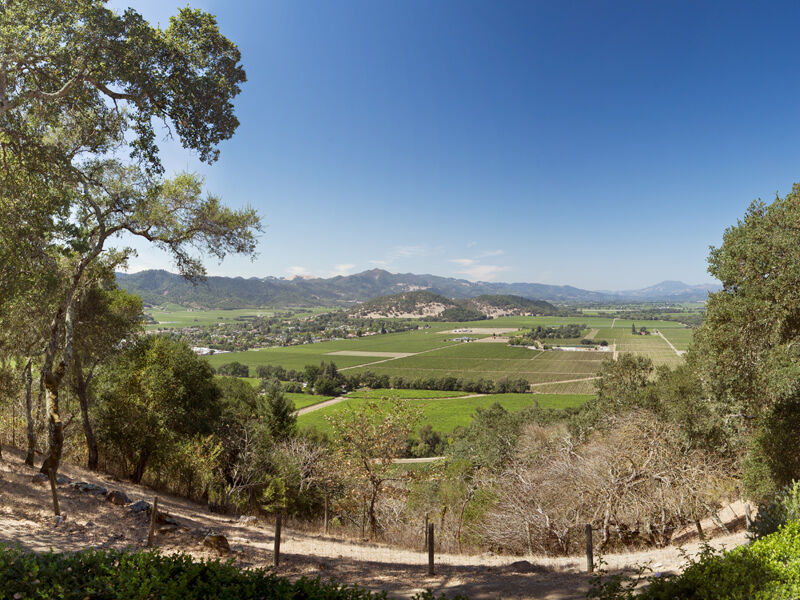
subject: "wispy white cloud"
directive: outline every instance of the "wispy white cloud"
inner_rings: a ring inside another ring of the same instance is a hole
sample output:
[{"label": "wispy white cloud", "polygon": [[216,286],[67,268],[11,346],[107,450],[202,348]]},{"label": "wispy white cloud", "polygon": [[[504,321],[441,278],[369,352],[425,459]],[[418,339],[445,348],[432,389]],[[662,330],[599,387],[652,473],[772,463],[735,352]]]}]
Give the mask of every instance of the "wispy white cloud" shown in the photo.
[{"label": "wispy white cloud", "polygon": [[474,247],[479,243],[476,241],[471,241],[467,243],[467,247],[470,248]]},{"label": "wispy white cloud", "polygon": [[389,255],[390,259],[397,258],[403,258],[423,256],[430,254],[430,248],[426,245],[402,245],[400,246],[396,246],[390,250]]},{"label": "wispy white cloud", "polygon": [[355,264],[344,263],[346,264],[338,264],[334,266],[334,270],[331,272],[332,276],[345,276],[349,274],[355,266]]},{"label": "wispy white cloud", "polygon": [[473,281],[489,281],[493,280],[501,273],[511,270],[511,267],[507,266],[491,265],[473,265],[457,271]]},{"label": "wispy white cloud", "polygon": [[473,259],[464,258],[461,258],[457,259],[451,259],[449,262],[455,263],[464,266],[468,266],[473,264],[477,261]]},{"label": "wispy white cloud", "polygon": [[483,252],[478,255],[478,258],[492,257],[499,256],[504,254],[504,251],[500,249],[495,249],[497,250],[493,250],[485,251]]},{"label": "wispy white cloud", "polygon": [[309,276],[310,274],[307,268],[300,266],[291,266],[287,268],[287,273],[291,276],[295,277],[299,276],[303,277],[304,276]]},{"label": "wispy white cloud", "polygon": [[368,262],[379,267],[386,267],[389,265],[389,261],[383,260],[369,260]]}]

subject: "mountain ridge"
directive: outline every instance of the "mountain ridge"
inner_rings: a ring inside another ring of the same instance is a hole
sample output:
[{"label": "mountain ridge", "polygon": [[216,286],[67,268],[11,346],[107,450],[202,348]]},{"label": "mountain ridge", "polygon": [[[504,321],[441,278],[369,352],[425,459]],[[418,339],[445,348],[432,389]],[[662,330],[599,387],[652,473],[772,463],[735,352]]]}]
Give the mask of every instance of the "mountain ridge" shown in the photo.
[{"label": "mountain ridge", "polygon": [[471,282],[467,280],[426,274],[393,273],[380,269],[373,269],[350,275],[338,275],[334,277],[310,279],[300,278],[286,279],[270,276],[259,278],[212,276],[195,286],[178,275],[162,270],[148,270],[135,273],[116,273],[119,286],[140,296],[146,304],[157,305],[167,302],[201,308],[246,308],[262,306],[346,306],[397,293],[422,290],[454,299],[466,299],[484,295],[513,295],[529,299],[566,304],[575,303],[609,303],[631,301],[645,302],[670,301],[674,302],[704,300],[709,292],[721,288],[715,284],[691,285],[675,281],[666,281],[638,290],[616,291],[591,291],[567,285],[554,285],[537,283]]}]

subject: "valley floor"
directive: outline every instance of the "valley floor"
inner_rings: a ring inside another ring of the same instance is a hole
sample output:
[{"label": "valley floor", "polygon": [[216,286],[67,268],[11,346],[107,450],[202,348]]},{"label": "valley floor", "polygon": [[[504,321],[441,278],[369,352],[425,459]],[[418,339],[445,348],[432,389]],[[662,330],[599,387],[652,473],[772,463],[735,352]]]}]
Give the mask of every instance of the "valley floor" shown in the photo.
[{"label": "valley floor", "polygon": [[[382,545],[298,532],[284,528],[279,573],[291,577],[306,575],[386,591],[392,596],[405,597],[426,588],[449,595],[463,594],[475,599],[537,598],[559,600],[584,598],[589,586],[589,576],[583,572],[585,558],[579,557],[557,558],[524,557],[527,562],[520,563],[521,557],[482,555],[437,555],[437,576],[426,575],[427,554]],[[33,476],[39,471],[23,465],[21,453],[4,446],[0,469],[0,542],[15,544],[34,551],[73,551],[88,548],[143,548],[147,542],[148,518],[144,513],[132,514],[128,508],[112,504],[100,496],[76,490],[65,481],[58,486],[61,510],[66,516],[64,523],[56,524],[53,516],[49,485],[34,484]],[[231,545],[233,559],[244,568],[272,564],[273,528],[267,523],[244,525],[228,516],[210,513],[204,506],[176,497],[159,494],[159,508],[177,519],[179,526],[176,530],[155,536],[161,552],[185,552],[199,558],[217,558],[216,553],[201,546],[203,537],[210,531],[225,534]],[[603,556],[609,570],[627,570],[649,562],[654,571],[671,572],[679,570],[683,561],[677,546],[664,549]],[[74,465],[64,464],[60,473],[71,480],[89,482],[126,493],[132,500],[152,500],[153,490],[87,471]],[[731,547],[745,542],[744,532],[714,537],[713,545]],[[741,525],[743,518],[741,506],[734,505],[723,520]],[[693,554],[700,545],[690,532],[684,537],[685,549]],[[714,525],[705,522],[704,529],[714,535]]]}]

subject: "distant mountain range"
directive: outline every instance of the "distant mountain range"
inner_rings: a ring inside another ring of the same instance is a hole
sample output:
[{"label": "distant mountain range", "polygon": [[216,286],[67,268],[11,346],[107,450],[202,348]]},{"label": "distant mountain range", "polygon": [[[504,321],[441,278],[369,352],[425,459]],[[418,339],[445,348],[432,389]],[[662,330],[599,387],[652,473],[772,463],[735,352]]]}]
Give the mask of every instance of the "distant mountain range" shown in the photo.
[{"label": "distant mountain range", "polygon": [[690,285],[675,281],[666,281],[643,289],[623,291],[591,291],[574,287],[531,283],[472,282],[466,280],[432,275],[394,274],[381,269],[372,269],[358,274],[328,278],[275,278],[209,277],[206,281],[195,286],[177,275],[161,270],[149,270],[131,274],[117,273],[117,280],[120,287],[138,295],[149,305],[161,305],[168,302],[188,306],[207,308],[233,308],[299,306],[346,306],[383,296],[417,290],[424,290],[450,298],[464,299],[484,295],[514,295],[530,299],[561,303],[659,302],[664,301],[677,302],[705,300],[708,292],[720,289],[719,284]]}]

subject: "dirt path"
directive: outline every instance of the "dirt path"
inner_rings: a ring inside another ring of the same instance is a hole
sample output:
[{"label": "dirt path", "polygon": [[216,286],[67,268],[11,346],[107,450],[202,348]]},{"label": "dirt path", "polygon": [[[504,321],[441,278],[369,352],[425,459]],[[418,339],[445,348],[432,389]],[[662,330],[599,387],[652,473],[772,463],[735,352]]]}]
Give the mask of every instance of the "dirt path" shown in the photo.
[{"label": "dirt path", "polygon": [[529,385],[532,387],[539,386],[560,384],[565,383],[569,383],[599,379],[599,376],[592,376],[590,377],[583,378],[555,381],[549,382],[535,383]]},{"label": "dirt path", "polygon": [[[278,571],[280,575],[331,578],[346,584],[357,584],[372,590],[385,590],[391,596],[406,598],[426,588],[449,595],[464,594],[475,600],[536,598],[550,600],[584,599],[590,580],[583,571],[584,559],[580,557],[547,558],[539,557],[500,556],[489,553],[478,555],[436,554],[436,576],[426,575],[427,553],[385,545],[298,531],[290,523],[285,525],[282,540],[282,562]],[[145,513],[132,514],[127,508],[111,504],[100,496],[78,491],[65,482],[58,486],[64,522],[56,526],[52,516],[49,489],[33,483],[32,477],[37,471],[22,464],[22,452],[3,448],[4,460],[0,460],[0,541],[17,544],[34,551],[75,551],[87,548],[139,549],[145,547],[149,520]],[[273,537],[272,524],[262,521],[246,525],[233,517],[208,512],[205,506],[159,492],[159,507],[178,520],[177,530],[156,535],[156,546],[164,553],[184,552],[199,558],[217,558],[216,553],[202,547],[202,539],[209,530],[226,535],[232,547],[231,557],[242,567],[271,565]],[[663,572],[678,571],[683,561],[677,547],[656,550],[604,556],[610,570],[628,570],[640,564],[651,563],[654,569]],[[151,499],[155,493],[150,489],[86,471],[80,467],[64,464],[60,472],[73,480],[86,481],[124,492],[133,500]],[[744,542],[744,533],[714,538],[713,545],[730,547]],[[697,553],[699,543],[687,540],[686,550]],[[713,536],[712,525],[704,529]],[[523,558],[529,562],[512,565]]]},{"label": "dirt path", "polygon": [[612,353],[613,351],[612,359],[615,361],[619,360],[618,359],[618,355],[617,346],[615,342],[612,346]]},{"label": "dirt path", "polygon": [[684,352],[682,351],[677,350],[674,346],[661,332],[662,331],[658,331],[658,334],[669,346],[678,356],[683,356]]},{"label": "dirt path", "polygon": [[344,401],[348,399],[348,398],[344,396],[340,396],[332,399],[308,406],[301,409],[295,411],[294,415],[297,416],[303,415],[333,405],[337,404]]},{"label": "dirt path", "polygon": [[397,356],[359,365],[348,367],[339,368],[338,371],[343,371],[351,369],[358,368],[366,367],[391,361],[396,360],[399,358],[404,358],[443,349],[453,345],[448,345],[414,353],[406,353],[405,356]]},{"label": "dirt path", "polygon": [[614,328],[615,327],[615,323],[617,319],[618,318],[613,318],[611,326],[611,328]]},{"label": "dirt path", "polygon": [[599,333],[599,329],[598,328],[594,328],[590,330],[590,331],[585,337],[585,339],[593,340],[598,333]]}]

